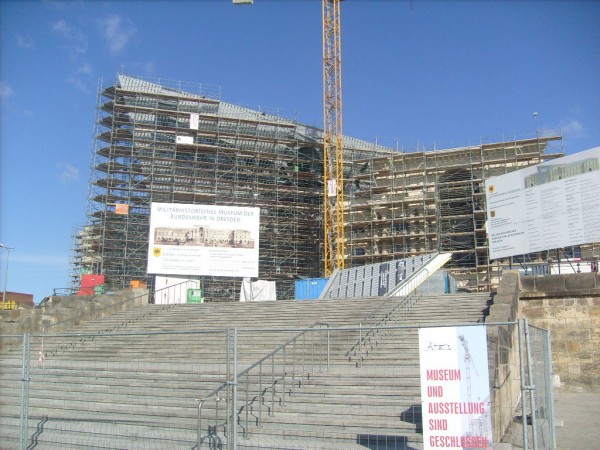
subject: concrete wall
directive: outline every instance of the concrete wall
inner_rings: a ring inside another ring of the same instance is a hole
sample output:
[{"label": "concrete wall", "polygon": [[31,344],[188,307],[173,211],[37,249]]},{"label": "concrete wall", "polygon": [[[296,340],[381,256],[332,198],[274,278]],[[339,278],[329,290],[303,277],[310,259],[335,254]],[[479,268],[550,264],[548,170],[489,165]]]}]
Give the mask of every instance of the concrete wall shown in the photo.
[{"label": "concrete wall", "polygon": [[551,331],[553,369],[557,383],[567,391],[577,391],[600,392],[600,273],[579,273],[581,274],[553,275],[541,277],[520,277],[521,288],[519,306],[520,316],[529,320],[531,324]]},{"label": "concrete wall", "polygon": [[50,297],[49,302],[40,307],[32,309],[20,309],[8,311],[0,311],[0,335],[21,335],[25,333],[39,334],[44,333],[54,333],[67,330],[81,323],[98,319],[139,305],[148,303],[148,289],[132,289],[109,294],[90,296],[58,296]]}]

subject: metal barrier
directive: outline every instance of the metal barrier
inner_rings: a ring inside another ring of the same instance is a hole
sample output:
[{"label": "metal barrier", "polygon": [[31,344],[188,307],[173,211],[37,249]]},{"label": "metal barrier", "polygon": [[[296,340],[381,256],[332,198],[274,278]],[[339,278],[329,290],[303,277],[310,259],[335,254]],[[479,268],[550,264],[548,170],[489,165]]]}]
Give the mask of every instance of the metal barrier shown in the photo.
[{"label": "metal barrier", "polygon": [[554,412],[551,351],[550,332],[531,325],[525,320],[522,329],[525,341],[526,361],[522,385],[523,394],[522,398],[523,422],[530,419],[532,426],[532,438],[529,442],[528,427],[524,427],[524,449],[531,443],[534,449],[554,449],[555,442],[554,425]]},{"label": "metal barrier", "polygon": [[[161,331],[136,333],[24,335],[22,349],[4,347],[0,354],[4,379],[21,380],[20,391],[4,382],[0,386],[0,439],[3,449],[62,447],[226,449],[249,448],[322,448],[326,447],[403,449],[420,447],[423,437],[421,382],[419,374],[418,329],[441,325],[333,327],[317,322],[312,327],[295,329],[243,329],[167,332]],[[521,398],[523,425],[523,449],[548,450],[555,448],[549,332],[521,322],[497,324],[456,324],[462,326],[487,327],[492,375],[490,381],[492,394],[488,402],[498,439],[514,424]],[[379,335],[368,356],[359,366],[348,359],[348,351],[365,336]],[[47,350],[66,346],[65,351],[47,354]]]}]

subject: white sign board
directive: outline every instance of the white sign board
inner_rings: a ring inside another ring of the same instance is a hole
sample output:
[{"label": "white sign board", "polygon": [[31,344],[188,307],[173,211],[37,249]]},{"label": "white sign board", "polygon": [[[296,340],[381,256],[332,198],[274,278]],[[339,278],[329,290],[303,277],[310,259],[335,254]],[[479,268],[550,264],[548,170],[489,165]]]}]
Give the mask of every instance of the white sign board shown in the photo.
[{"label": "white sign board", "polygon": [[181,144],[193,144],[194,142],[194,138],[191,136],[176,136],[176,143]]},{"label": "white sign board", "polygon": [[451,449],[492,449],[492,437],[486,331],[482,325],[471,327],[443,327],[419,329],[419,343],[423,434],[424,450],[440,448]]},{"label": "white sign board", "polygon": [[258,277],[259,232],[260,208],[254,208],[206,205],[193,205],[162,203],[151,203],[148,261],[147,272],[153,274],[226,276],[231,277]]},{"label": "white sign board", "polygon": [[[197,113],[191,113],[190,116],[190,129],[192,129],[197,130],[199,126],[199,114]],[[192,141],[193,143],[193,138]]]},{"label": "white sign board", "polygon": [[494,259],[587,243],[600,242],[600,147],[588,150],[486,180],[487,228],[489,239],[489,259]]}]

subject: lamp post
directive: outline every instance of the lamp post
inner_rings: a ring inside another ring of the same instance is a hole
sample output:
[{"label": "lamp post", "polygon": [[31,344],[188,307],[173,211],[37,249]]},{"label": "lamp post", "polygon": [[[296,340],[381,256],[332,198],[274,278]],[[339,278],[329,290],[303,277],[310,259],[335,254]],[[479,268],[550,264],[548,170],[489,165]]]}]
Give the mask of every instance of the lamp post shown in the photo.
[{"label": "lamp post", "polygon": [[7,285],[8,269],[9,263],[10,251],[14,249],[15,248],[8,247],[0,242],[0,248],[4,248],[7,252],[7,256],[5,269],[4,284],[3,291],[2,306],[2,310],[6,309],[5,308],[6,299]]}]

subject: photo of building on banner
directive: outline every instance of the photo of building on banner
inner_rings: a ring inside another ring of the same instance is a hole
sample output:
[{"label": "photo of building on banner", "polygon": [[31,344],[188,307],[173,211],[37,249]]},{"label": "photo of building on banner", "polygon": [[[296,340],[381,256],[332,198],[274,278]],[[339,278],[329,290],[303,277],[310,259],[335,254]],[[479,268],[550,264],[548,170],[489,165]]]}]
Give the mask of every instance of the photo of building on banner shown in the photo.
[{"label": "photo of building on banner", "polygon": [[486,327],[472,327],[444,327],[419,329],[419,339],[421,395],[424,449],[493,449],[492,437]]},{"label": "photo of building on banner", "polygon": [[260,208],[228,206],[157,203],[151,203],[151,209],[147,272],[151,274],[172,275],[247,277],[258,277]]}]

